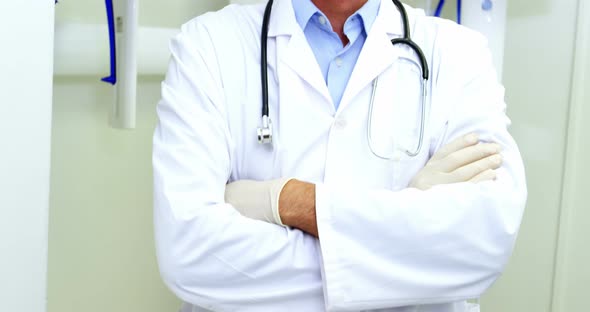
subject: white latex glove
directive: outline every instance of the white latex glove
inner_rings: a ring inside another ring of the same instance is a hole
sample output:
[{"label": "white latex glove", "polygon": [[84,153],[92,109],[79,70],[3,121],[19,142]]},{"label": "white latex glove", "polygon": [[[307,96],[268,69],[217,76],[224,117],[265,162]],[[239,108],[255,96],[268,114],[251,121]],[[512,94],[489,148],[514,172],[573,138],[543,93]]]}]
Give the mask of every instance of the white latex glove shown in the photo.
[{"label": "white latex glove", "polygon": [[479,143],[479,138],[477,134],[469,134],[454,141],[443,147],[436,152],[432,158],[426,165],[411,181],[410,187],[426,190],[436,185],[466,182],[472,182],[477,183],[496,179],[496,170],[503,164],[503,159],[500,154],[501,148],[500,144],[490,143]]},{"label": "white latex glove", "polygon": [[242,215],[252,219],[263,221],[283,226],[285,226],[281,220],[279,212],[279,200],[280,194],[285,185],[292,179],[290,178],[276,179],[278,180],[265,181],[240,180],[226,185],[225,196],[225,201],[235,207]]}]

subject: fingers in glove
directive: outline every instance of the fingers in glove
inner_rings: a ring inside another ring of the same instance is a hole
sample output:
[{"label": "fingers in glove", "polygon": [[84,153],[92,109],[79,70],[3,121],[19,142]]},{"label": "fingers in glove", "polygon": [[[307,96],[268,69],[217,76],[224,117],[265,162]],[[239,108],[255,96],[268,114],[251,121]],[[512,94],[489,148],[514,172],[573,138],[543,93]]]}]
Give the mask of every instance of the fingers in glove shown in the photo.
[{"label": "fingers in glove", "polygon": [[456,139],[450,143],[446,145],[441,148],[433,155],[432,160],[439,160],[444,158],[453,153],[463,149],[470,146],[476,145],[479,141],[479,135],[475,133],[471,133]]},{"label": "fingers in glove", "polygon": [[496,171],[491,169],[490,169],[481,173],[470,180],[470,182],[475,183],[479,183],[487,181],[493,181],[496,179],[497,175]]},{"label": "fingers in glove", "polygon": [[483,143],[464,148],[449,155],[443,159],[439,161],[440,169],[445,172],[452,172],[459,168],[463,167],[478,161],[497,154],[501,153],[501,145],[494,143]]},{"label": "fingers in glove", "polygon": [[496,154],[485,158],[462,167],[452,172],[453,177],[461,182],[465,182],[469,181],[480,174],[488,170],[494,170],[500,168],[503,162],[503,158],[500,154]]}]

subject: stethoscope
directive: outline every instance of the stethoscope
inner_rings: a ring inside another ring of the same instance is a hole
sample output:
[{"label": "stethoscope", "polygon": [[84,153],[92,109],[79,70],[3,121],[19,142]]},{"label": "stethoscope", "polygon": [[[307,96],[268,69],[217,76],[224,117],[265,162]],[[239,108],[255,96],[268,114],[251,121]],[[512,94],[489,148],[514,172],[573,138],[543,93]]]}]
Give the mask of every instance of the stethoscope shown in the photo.
[{"label": "stethoscope", "polygon": [[[418,155],[422,149],[424,139],[426,116],[426,103],[428,98],[427,85],[429,78],[429,70],[426,58],[420,47],[411,39],[409,21],[407,13],[402,3],[398,0],[392,0],[400,13],[403,26],[403,37],[392,39],[391,42],[393,46],[400,45],[405,45],[411,49],[417,56],[421,70],[421,113],[420,132],[417,146],[414,150],[402,149],[410,157],[414,157]],[[258,142],[261,144],[272,144],[273,140],[273,135],[272,122],[269,116],[268,90],[268,68],[267,57],[268,31],[273,2],[273,0],[269,0],[264,13],[261,37],[261,71],[262,93],[262,126],[258,128]],[[374,103],[379,80],[377,77],[373,83],[372,93],[370,101],[368,126],[367,133],[368,144],[371,151],[377,157],[387,160],[391,160],[399,158],[399,152],[395,150],[389,154],[378,153],[374,147],[372,136],[372,122]]]}]

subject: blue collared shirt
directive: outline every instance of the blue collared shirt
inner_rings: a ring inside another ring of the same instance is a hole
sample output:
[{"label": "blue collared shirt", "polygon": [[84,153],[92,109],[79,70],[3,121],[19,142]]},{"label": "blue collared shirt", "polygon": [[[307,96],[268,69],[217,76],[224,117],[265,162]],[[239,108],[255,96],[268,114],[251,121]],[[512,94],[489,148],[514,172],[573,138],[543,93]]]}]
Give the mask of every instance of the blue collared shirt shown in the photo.
[{"label": "blue collared shirt", "polygon": [[312,50],[323,75],[336,108],[337,109],[365,42],[368,34],[379,12],[380,0],[368,0],[364,6],[348,18],[344,26],[344,33],[350,41],[344,48],[338,33],[334,32],[329,20],[310,0],[292,0],[297,22],[301,27]]}]

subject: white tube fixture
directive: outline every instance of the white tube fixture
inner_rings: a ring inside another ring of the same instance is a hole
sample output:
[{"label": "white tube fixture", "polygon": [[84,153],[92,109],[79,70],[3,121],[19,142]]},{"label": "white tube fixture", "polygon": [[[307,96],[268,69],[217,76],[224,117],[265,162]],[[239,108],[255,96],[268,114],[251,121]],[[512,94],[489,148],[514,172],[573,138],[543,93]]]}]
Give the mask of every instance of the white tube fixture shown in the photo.
[{"label": "white tube fixture", "polygon": [[[109,66],[109,46],[108,29],[107,25],[70,23],[57,23],[55,27],[55,44],[54,75],[59,77],[70,76],[102,77],[107,73]],[[139,76],[160,76],[165,75],[170,56],[169,41],[180,31],[176,28],[139,27],[139,32],[137,58],[137,72]]]},{"label": "white tube fixture", "polygon": [[138,0],[116,0],[113,2],[116,28],[117,65],[116,63],[117,82],[114,87],[115,91],[115,100],[112,107],[110,117],[110,122],[111,126],[117,128],[130,129],[135,128],[136,124],[137,70],[138,66],[137,63],[139,30],[138,19]]},{"label": "white tube fixture", "polygon": [[463,4],[462,13],[462,23],[466,26],[480,32],[487,37],[493,56],[494,64],[498,74],[498,78],[502,81],[504,52],[507,9],[507,0],[467,0],[462,2]]}]

